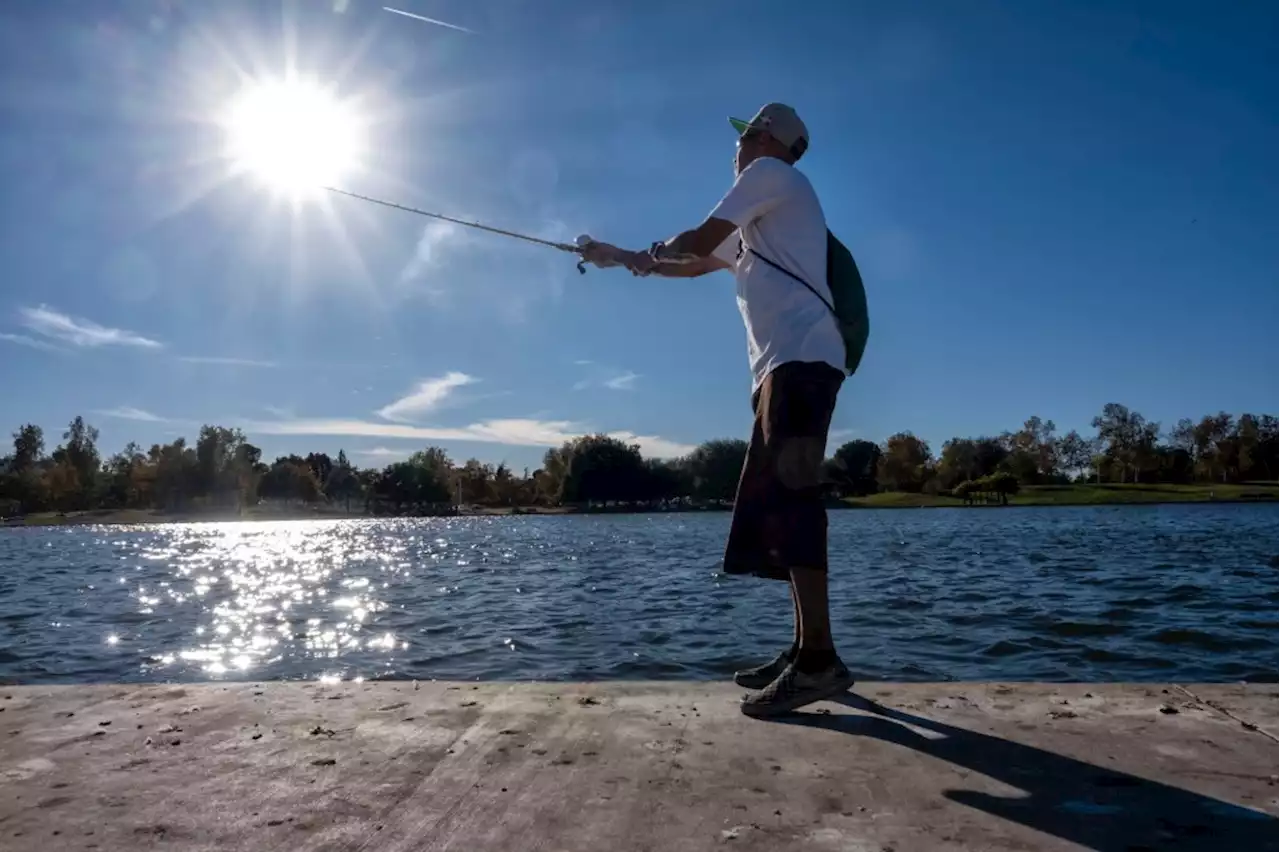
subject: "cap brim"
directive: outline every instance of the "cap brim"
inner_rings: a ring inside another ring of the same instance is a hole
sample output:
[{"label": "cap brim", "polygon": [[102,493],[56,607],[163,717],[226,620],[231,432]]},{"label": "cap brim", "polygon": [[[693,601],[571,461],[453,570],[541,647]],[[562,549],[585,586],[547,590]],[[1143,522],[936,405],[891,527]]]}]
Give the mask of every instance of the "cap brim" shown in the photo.
[{"label": "cap brim", "polygon": [[750,122],[731,117],[728,120],[732,127],[736,130],[739,135],[746,133],[751,126]]}]

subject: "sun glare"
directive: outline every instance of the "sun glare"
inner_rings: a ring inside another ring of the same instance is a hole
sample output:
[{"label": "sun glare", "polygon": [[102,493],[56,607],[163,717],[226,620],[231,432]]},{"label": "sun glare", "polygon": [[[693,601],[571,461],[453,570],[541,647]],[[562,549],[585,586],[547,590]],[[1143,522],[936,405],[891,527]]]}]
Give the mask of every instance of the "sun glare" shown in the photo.
[{"label": "sun glare", "polygon": [[339,182],[359,166],[363,145],[363,123],[352,108],[318,85],[293,80],[284,82],[259,83],[246,88],[230,104],[222,121],[227,137],[228,155],[237,170],[249,173],[278,192],[296,197]]}]

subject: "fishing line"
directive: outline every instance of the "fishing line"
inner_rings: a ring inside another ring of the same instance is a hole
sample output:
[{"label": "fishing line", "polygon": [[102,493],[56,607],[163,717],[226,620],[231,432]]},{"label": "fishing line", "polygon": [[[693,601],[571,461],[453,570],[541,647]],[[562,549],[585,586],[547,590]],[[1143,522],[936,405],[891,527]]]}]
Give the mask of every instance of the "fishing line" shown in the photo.
[{"label": "fishing line", "polygon": [[[456,218],[389,201],[368,196],[331,186],[323,186],[322,189],[341,195],[393,209],[476,229],[508,237],[578,255],[580,259],[576,266],[580,273],[586,273],[584,251],[596,241],[587,235],[579,236],[575,244],[553,241],[491,226],[480,223]],[[697,259],[691,256],[684,256],[677,258],[663,259],[668,262],[687,263]]]}]

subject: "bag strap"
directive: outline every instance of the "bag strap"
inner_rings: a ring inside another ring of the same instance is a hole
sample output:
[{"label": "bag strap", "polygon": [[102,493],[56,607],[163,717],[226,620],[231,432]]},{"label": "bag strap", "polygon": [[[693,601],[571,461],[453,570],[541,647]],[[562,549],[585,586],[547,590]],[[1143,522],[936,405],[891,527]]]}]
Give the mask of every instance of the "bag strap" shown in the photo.
[{"label": "bag strap", "polygon": [[762,255],[751,248],[747,246],[747,251],[767,264],[803,285],[812,292],[837,319],[839,318],[832,304],[825,298],[811,285],[806,281],[775,262]]}]

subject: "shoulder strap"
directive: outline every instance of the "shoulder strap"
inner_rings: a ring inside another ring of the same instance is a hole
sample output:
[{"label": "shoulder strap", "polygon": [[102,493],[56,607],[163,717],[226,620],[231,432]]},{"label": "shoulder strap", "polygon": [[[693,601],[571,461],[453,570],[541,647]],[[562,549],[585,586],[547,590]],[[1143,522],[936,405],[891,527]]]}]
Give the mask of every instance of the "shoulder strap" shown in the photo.
[{"label": "shoulder strap", "polygon": [[824,305],[832,314],[838,317],[832,304],[825,298],[811,285],[806,281],[783,267],[777,263],[765,257],[757,252],[753,249],[748,247],[747,251],[767,264],[777,270],[800,283],[812,292]]}]

